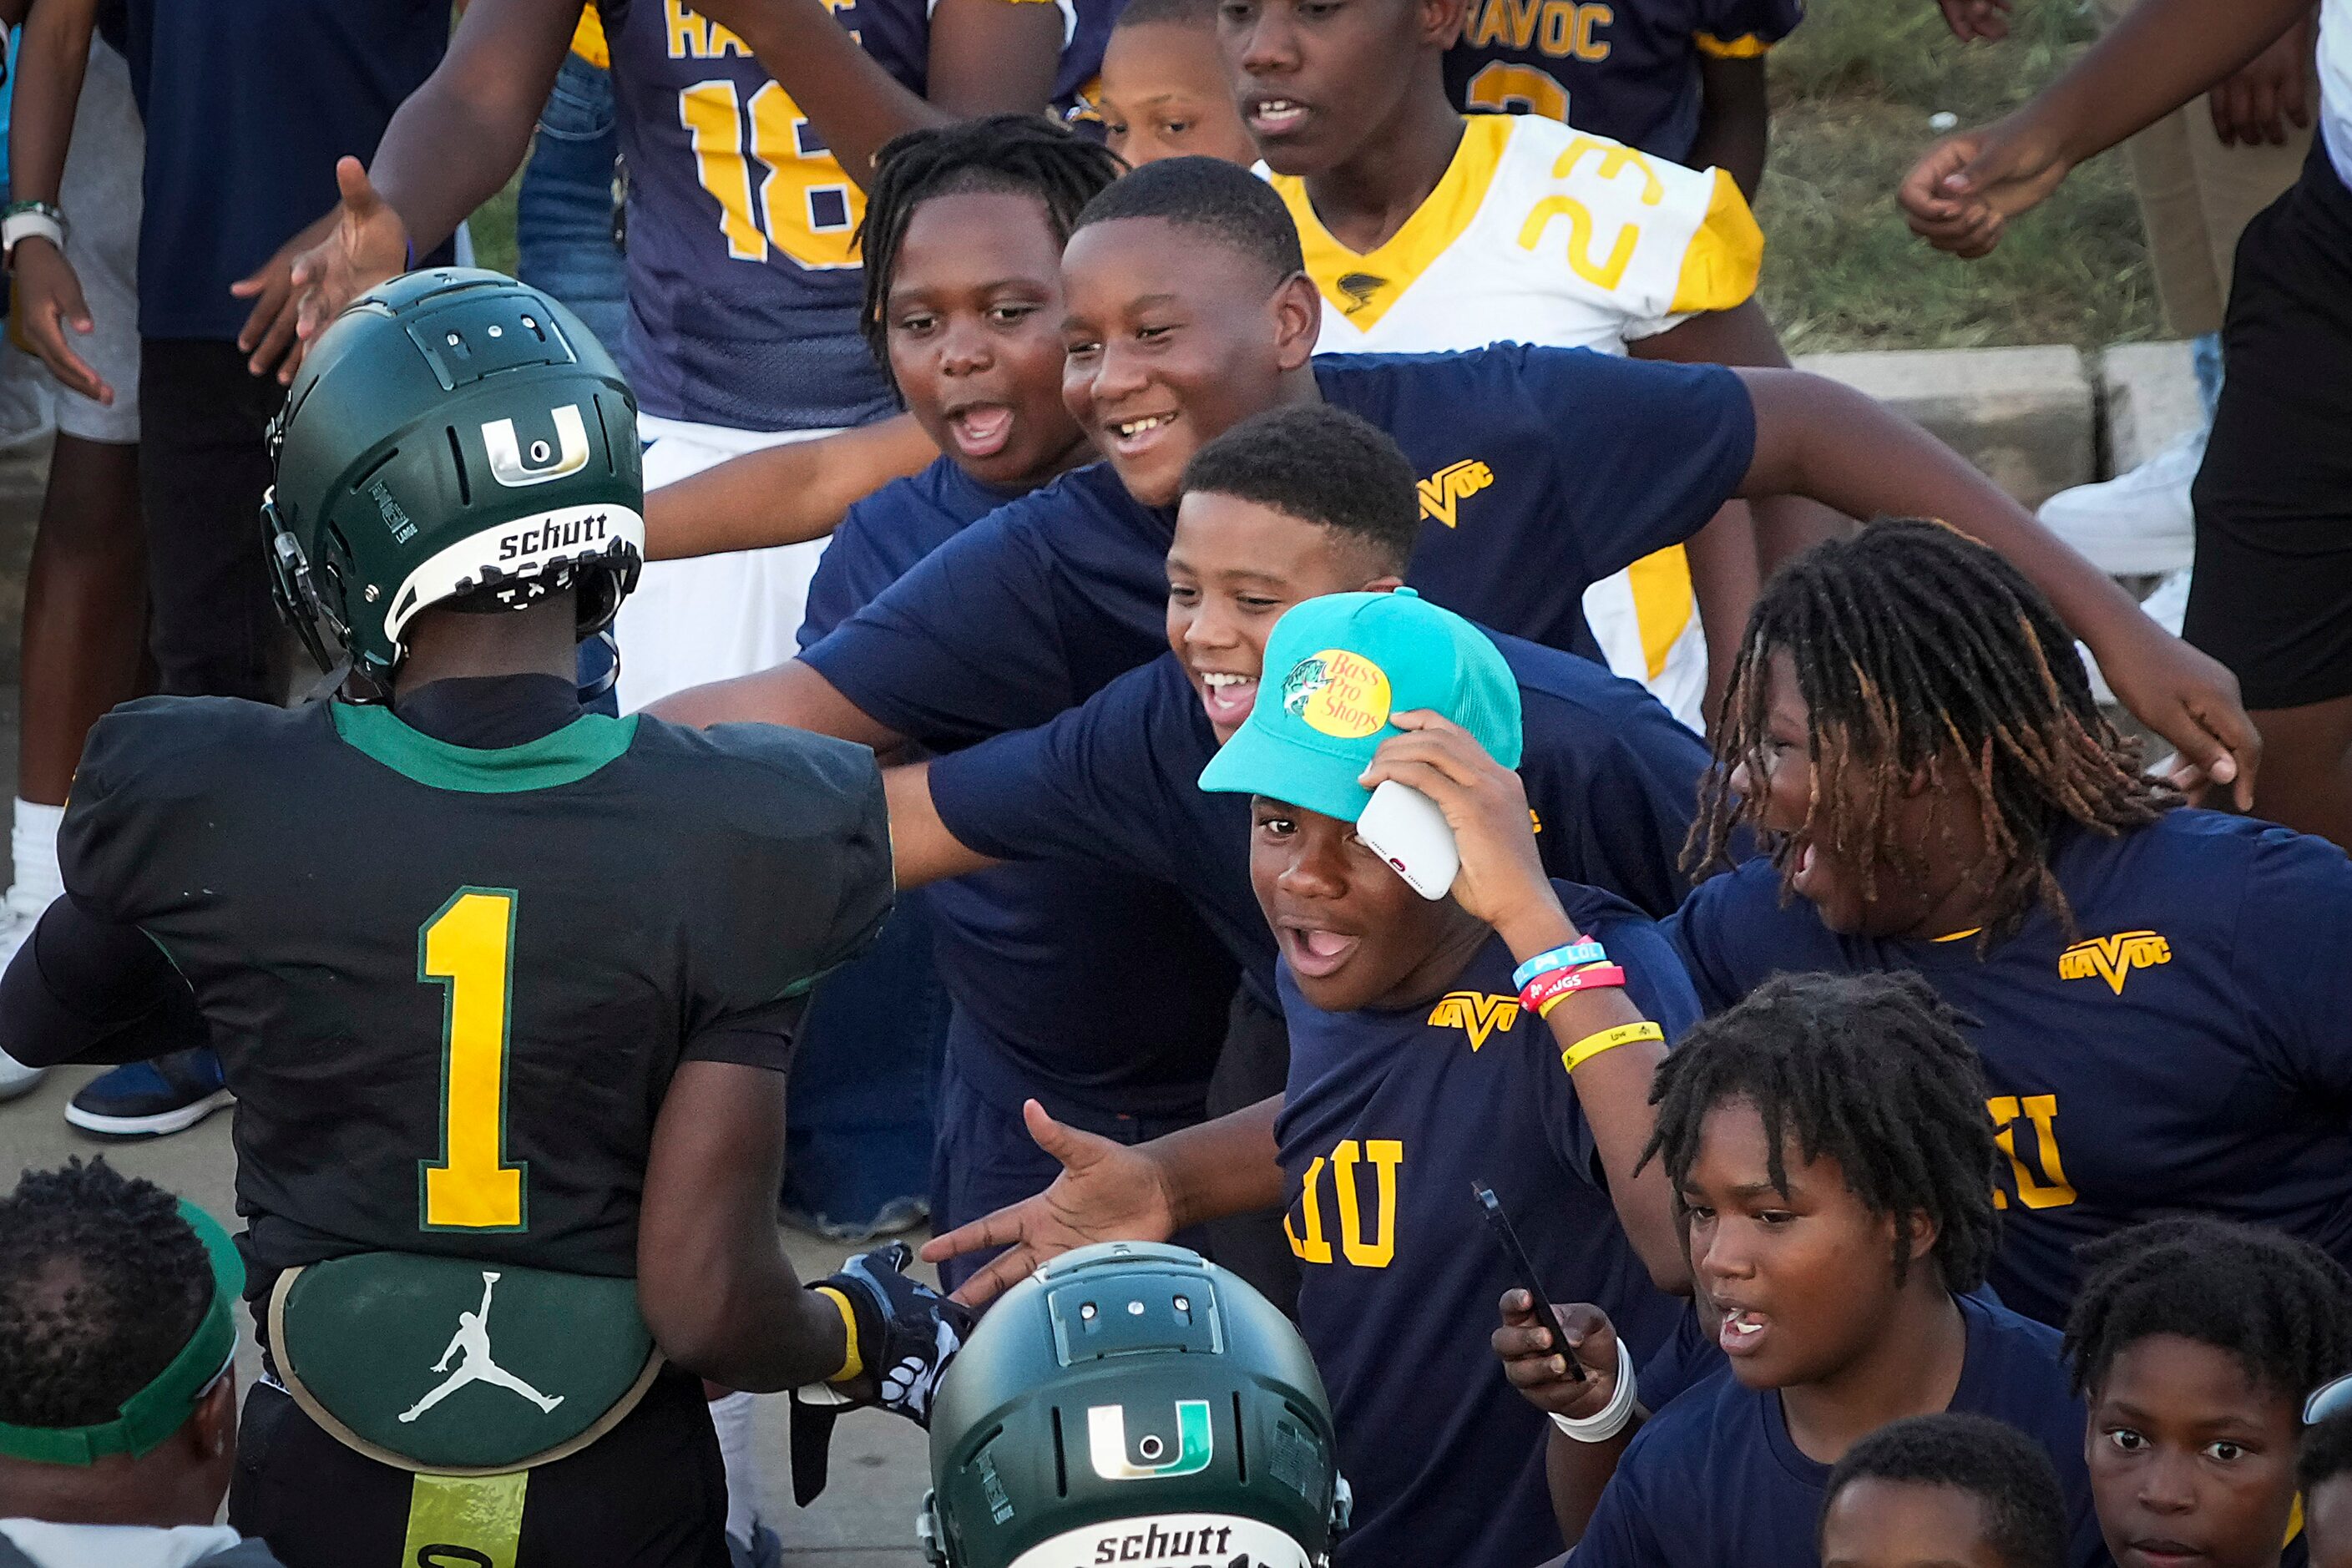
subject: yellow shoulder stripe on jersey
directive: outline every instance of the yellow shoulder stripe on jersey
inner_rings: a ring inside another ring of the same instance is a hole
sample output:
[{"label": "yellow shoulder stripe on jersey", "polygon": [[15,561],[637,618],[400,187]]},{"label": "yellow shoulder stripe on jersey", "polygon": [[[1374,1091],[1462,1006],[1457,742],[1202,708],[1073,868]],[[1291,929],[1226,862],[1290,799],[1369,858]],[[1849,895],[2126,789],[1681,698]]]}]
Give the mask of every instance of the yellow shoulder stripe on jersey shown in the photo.
[{"label": "yellow shoulder stripe on jersey", "polygon": [[1649,680],[1656,680],[1664,674],[1674,648],[1691,621],[1694,609],[1694,590],[1685,546],[1672,545],[1635,561],[1626,570]]},{"label": "yellow shoulder stripe on jersey", "polygon": [[1764,244],[1763,236],[1745,199],[1728,173],[1717,167],[1707,213],[1686,248],[1669,314],[1728,310],[1749,299],[1757,286]]},{"label": "yellow shoulder stripe on jersey", "polygon": [[1756,58],[1766,55],[1773,46],[1755,34],[1748,34],[1727,40],[1702,31],[1693,35],[1694,44],[1700,53],[1714,58]]},{"label": "yellow shoulder stripe on jersey", "polygon": [[1300,236],[1307,272],[1326,300],[1348,320],[1369,331],[1422,274],[1465,233],[1486,198],[1517,115],[1474,115],[1467,117],[1461,142],[1436,188],[1390,239],[1370,253],[1356,253],[1329,234],[1315,213],[1300,177],[1276,175],[1269,181],[1290,210]]},{"label": "yellow shoulder stripe on jersey", "polygon": [[610,60],[608,42],[596,6],[592,3],[583,7],[571,44],[571,52],[598,68],[609,68]]}]

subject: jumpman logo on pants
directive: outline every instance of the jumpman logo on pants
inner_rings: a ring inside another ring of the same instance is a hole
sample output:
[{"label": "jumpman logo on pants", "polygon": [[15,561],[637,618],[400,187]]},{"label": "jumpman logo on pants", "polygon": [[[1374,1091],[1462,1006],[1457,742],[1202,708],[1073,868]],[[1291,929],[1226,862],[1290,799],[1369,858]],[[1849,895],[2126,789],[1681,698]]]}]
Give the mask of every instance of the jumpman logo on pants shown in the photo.
[{"label": "jumpman logo on pants", "polygon": [[[546,1396],[518,1376],[498,1366],[492,1359],[488,1326],[492,1293],[500,1275],[498,1271],[483,1270],[484,1292],[478,1310],[459,1313],[459,1325],[449,1344],[431,1371],[448,1373],[446,1379],[396,1419],[410,1424],[457,1390],[470,1384],[484,1383],[509,1390],[538,1405],[546,1414],[562,1403],[563,1395]],[[449,1364],[453,1356],[461,1356],[454,1373]]]}]

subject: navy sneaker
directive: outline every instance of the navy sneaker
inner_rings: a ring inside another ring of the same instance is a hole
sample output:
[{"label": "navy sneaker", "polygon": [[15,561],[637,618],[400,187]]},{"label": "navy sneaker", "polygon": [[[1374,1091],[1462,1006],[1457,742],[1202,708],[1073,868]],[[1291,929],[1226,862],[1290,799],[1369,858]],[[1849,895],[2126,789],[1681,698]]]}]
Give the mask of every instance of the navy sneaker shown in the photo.
[{"label": "navy sneaker", "polygon": [[196,1047],[117,1068],[87,1084],[69,1102],[64,1115],[71,1125],[95,1134],[114,1137],[151,1137],[180,1132],[196,1124],[215,1110],[233,1103],[216,1055],[210,1047]]}]

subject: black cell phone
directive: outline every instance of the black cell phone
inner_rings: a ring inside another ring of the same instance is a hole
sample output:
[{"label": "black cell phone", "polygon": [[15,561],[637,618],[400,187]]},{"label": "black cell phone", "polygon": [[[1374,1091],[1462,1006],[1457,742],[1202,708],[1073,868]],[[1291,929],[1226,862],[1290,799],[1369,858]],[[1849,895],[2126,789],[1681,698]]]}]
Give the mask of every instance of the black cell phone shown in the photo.
[{"label": "black cell phone", "polygon": [[1483,1181],[1474,1179],[1472,1187],[1488,1225],[1507,1256],[1520,1287],[1528,1293],[1537,1311],[1548,1321],[1555,1335],[1555,1346],[1564,1361],[1570,1382],[1586,1382],[1586,1373],[1575,1354],[1565,1322],[1558,1312],[1496,1195]]}]

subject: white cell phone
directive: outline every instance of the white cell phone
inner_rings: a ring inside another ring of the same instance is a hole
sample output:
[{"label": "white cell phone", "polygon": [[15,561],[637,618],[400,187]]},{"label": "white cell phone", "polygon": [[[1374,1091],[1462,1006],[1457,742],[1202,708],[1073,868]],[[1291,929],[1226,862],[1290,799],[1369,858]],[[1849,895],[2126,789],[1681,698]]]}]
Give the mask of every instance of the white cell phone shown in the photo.
[{"label": "white cell phone", "polygon": [[1425,900],[1435,900],[1446,896],[1459,870],[1458,849],[1454,834],[1437,804],[1423,793],[1391,778],[1378,784],[1357,824],[1357,836]]}]

